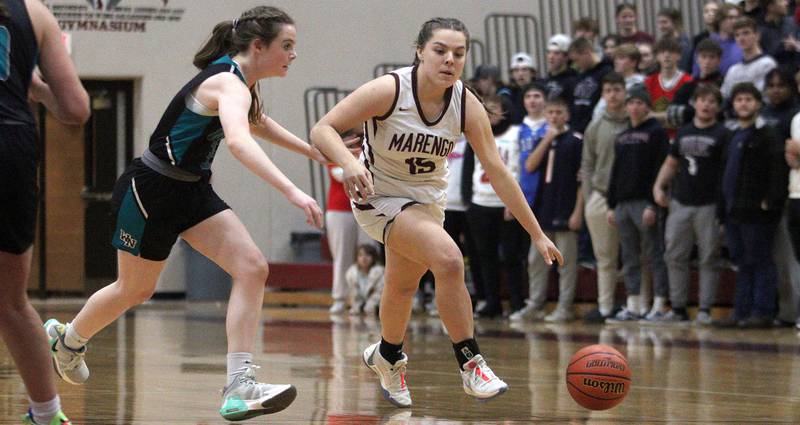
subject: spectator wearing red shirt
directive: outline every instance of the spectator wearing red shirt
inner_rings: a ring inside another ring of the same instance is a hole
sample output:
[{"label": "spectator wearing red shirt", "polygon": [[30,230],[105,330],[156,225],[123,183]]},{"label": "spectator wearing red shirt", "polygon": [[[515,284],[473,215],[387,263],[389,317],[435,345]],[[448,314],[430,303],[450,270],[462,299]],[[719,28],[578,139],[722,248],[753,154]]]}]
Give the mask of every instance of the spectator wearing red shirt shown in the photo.
[{"label": "spectator wearing red shirt", "polygon": [[[655,45],[656,58],[660,67],[660,71],[647,77],[645,81],[645,86],[652,101],[653,117],[657,118],[663,125],[667,126],[667,108],[680,88],[685,84],[692,81],[692,76],[678,69],[678,65],[682,52],[680,44],[673,38],[664,38]],[[675,128],[667,128],[670,139],[675,137]]]},{"label": "spectator wearing red shirt", "polygon": [[[347,269],[355,262],[356,249],[359,244],[372,242],[371,240],[357,224],[352,213],[350,201],[346,194],[342,183],[343,177],[343,172],[342,168],[329,163],[328,170],[330,182],[325,218],[326,231],[329,247],[333,260],[333,272],[332,293],[333,303],[329,312],[336,315],[345,312],[348,295],[348,288],[346,278]],[[349,137],[358,139],[362,136],[357,134]]]}]

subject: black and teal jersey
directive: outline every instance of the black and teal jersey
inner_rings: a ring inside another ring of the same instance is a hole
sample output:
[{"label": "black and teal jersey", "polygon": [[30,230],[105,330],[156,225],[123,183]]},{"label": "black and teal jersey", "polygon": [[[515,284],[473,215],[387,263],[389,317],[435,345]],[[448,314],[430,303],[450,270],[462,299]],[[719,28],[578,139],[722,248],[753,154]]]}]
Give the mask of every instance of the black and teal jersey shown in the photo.
[{"label": "black and teal jersey", "polygon": [[228,55],[218,59],[198,74],[178,92],[170,103],[150,139],[149,150],[163,161],[193,174],[200,175],[207,174],[219,144],[224,135],[217,111],[210,110],[196,100],[191,93],[208,78],[223,72],[233,72],[246,84],[244,76],[239,67]]},{"label": "black and teal jersey", "polygon": [[9,16],[0,16],[0,123],[22,123],[33,124],[34,120],[28,101],[28,91],[31,81],[32,73],[38,57],[38,48],[31,21],[23,0],[5,0],[4,4]]}]

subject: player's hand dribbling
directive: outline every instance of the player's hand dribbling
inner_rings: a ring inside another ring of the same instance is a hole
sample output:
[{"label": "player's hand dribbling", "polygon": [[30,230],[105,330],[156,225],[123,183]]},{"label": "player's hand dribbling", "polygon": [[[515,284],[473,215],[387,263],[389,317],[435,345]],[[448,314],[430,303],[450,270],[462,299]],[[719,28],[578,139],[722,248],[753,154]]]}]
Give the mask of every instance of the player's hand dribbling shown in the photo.
[{"label": "player's hand dribbling", "polygon": [[559,266],[564,264],[564,259],[562,255],[550,239],[547,236],[543,235],[540,238],[533,240],[534,245],[544,259],[547,266],[552,265],[554,260],[558,262]]},{"label": "player's hand dribbling", "polygon": [[310,225],[317,228],[322,228],[324,223],[322,211],[315,200],[304,192],[297,188],[293,188],[295,189],[287,195],[287,199],[294,205],[304,211],[306,218],[306,222]]},{"label": "player's hand dribbling", "polygon": [[365,202],[368,196],[374,195],[374,190],[371,173],[358,161],[351,161],[343,166],[344,174],[343,173],[345,191],[348,197],[354,201],[359,202]]}]

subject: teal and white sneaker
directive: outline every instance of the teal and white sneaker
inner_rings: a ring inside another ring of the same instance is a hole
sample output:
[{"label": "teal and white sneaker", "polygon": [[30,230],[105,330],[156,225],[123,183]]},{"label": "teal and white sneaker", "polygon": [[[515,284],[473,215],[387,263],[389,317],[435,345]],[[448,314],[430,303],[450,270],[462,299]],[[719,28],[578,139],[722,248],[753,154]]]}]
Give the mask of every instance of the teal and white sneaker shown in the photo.
[{"label": "teal and white sneaker", "polygon": [[25,425],[71,425],[70,420],[62,413],[64,412],[59,411],[48,424],[40,424],[34,421],[32,412],[29,408],[29,410],[26,414],[22,416],[22,424]]},{"label": "teal and white sneaker", "polygon": [[90,373],[84,359],[87,347],[85,346],[78,350],[74,350],[66,346],[64,342],[64,335],[66,330],[66,326],[55,319],[50,319],[43,324],[49,339],[54,368],[58,376],[68,383],[75,385],[80,385],[84,383],[88,380]]},{"label": "teal and white sneaker", "polygon": [[280,412],[289,406],[296,399],[297,392],[295,386],[286,384],[279,385],[260,383],[255,380],[255,370],[259,366],[251,365],[247,370],[235,379],[233,383],[223,389],[223,402],[220,413],[225,420],[236,421],[246,420],[258,416]]}]

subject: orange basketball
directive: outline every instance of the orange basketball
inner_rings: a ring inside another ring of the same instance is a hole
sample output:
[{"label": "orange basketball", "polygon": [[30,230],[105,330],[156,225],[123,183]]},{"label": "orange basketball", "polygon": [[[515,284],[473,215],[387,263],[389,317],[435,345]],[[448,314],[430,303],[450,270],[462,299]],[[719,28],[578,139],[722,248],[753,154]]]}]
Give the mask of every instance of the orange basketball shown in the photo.
[{"label": "orange basketball", "polygon": [[566,381],[568,390],[573,399],[582,406],[591,410],[604,410],[612,408],[622,402],[629,390],[631,383],[631,373],[626,358],[615,349],[607,345],[598,344],[584,347],[573,355],[567,368]]}]

